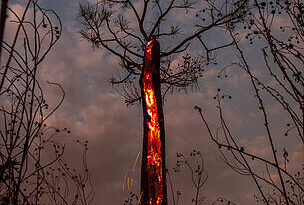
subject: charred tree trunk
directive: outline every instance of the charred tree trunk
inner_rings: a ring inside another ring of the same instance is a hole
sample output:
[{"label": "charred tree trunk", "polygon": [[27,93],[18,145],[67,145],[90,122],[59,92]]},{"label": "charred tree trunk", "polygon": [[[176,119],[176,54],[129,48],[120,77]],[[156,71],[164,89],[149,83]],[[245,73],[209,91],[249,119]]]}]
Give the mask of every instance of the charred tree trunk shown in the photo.
[{"label": "charred tree trunk", "polygon": [[142,99],[144,126],[143,146],[142,159],[140,205],[167,205],[166,171],[165,154],[165,137],[164,116],[162,106],[162,101],[160,81],[160,46],[154,37],[151,41],[147,42],[143,68],[140,80]]}]

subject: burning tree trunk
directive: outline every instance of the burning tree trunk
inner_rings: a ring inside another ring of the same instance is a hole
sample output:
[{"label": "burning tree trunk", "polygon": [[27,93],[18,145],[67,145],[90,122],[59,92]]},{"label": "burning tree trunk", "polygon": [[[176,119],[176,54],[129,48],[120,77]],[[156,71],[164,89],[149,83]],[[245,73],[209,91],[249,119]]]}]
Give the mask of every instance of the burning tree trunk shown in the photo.
[{"label": "burning tree trunk", "polygon": [[143,151],[142,159],[141,182],[141,188],[140,205],[167,205],[166,173],[165,162],[165,139],[164,118],[162,106],[162,100],[160,84],[160,49],[159,44],[153,36],[152,40],[146,43],[146,50],[144,62],[144,66],[140,80],[140,83],[142,95],[142,99],[144,122]]}]

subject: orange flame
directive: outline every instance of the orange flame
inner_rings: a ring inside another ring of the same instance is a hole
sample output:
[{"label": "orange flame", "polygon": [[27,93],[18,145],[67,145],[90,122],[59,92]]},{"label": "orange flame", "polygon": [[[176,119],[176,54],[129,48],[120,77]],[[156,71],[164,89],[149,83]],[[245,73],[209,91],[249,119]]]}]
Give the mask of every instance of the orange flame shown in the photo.
[{"label": "orange flame", "polygon": [[161,205],[163,198],[163,182],[162,169],[161,148],[160,129],[158,115],[157,106],[157,102],[153,85],[152,80],[152,73],[151,62],[152,48],[156,40],[152,39],[151,41],[147,42],[146,47],[146,52],[145,67],[143,77],[143,85],[146,107],[148,115],[147,123],[149,128],[148,135],[148,140],[147,163],[148,182],[149,192],[149,205]]}]

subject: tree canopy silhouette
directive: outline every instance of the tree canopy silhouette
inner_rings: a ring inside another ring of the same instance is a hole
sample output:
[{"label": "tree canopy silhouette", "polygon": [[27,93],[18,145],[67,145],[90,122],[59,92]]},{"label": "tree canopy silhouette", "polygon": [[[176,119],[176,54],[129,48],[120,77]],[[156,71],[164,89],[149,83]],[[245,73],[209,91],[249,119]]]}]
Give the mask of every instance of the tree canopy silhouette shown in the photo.
[{"label": "tree canopy silhouette", "polygon": [[[229,24],[233,25],[236,22],[241,21],[246,12],[246,8],[247,0],[210,1],[178,0],[161,1],[155,0],[136,1],[128,0],[101,0],[94,4],[88,2],[80,4],[79,9],[79,19],[82,25],[81,33],[82,37],[90,42],[94,47],[104,49],[115,56],[119,58],[121,67],[123,68],[123,74],[112,78],[110,82],[114,85],[121,84],[120,92],[125,99],[127,104],[131,104],[141,99],[137,84],[143,65],[145,45],[154,35],[161,45],[160,52],[161,65],[160,74],[161,78],[160,82],[164,91],[163,97],[170,91],[197,87],[197,80],[202,76],[205,66],[212,62],[212,57],[211,52],[224,47],[230,46],[230,43],[209,48],[205,45],[204,40],[201,36],[216,29],[221,29],[224,25]],[[202,43],[206,52],[204,56],[200,54],[194,55],[189,54],[189,48],[193,42]],[[184,12],[182,15],[186,16],[189,20],[187,28],[180,26],[180,22],[176,21],[173,13]],[[172,63],[181,52],[183,57],[178,59],[179,63]]]}]

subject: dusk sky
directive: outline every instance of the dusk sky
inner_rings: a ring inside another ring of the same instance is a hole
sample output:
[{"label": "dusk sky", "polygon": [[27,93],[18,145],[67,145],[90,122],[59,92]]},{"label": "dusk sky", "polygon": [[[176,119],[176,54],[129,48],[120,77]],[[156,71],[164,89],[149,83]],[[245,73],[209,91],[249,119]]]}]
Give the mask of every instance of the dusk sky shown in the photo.
[{"label": "dusk sky", "polygon": [[[46,90],[45,94],[50,107],[55,106],[60,98],[60,92],[47,84],[46,81],[60,83],[64,89],[66,96],[62,106],[53,115],[48,121],[48,125],[56,127],[66,127],[71,130],[71,134],[55,138],[66,143],[66,158],[72,166],[78,167],[81,155],[81,148],[77,145],[76,140],[84,141],[88,140],[89,147],[88,156],[88,164],[95,194],[92,205],[120,205],[128,195],[128,189],[125,181],[128,177],[133,179],[132,190],[138,192],[140,185],[140,164],[141,154],[134,171],[134,161],[142,149],[143,126],[142,108],[140,104],[126,106],[123,98],[110,83],[110,78],[121,72],[119,66],[119,59],[109,53],[104,49],[93,48],[91,44],[82,38],[80,34],[81,25],[77,17],[80,0],[41,0],[40,4],[57,12],[63,24],[63,32],[61,38],[46,58],[39,71],[40,79]],[[223,99],[224,115],[232,132],[243,146],[255,154],[263,156],[269,156],[269,146],[263,126],[262,116],[258,109],[257,102],[247,74],[239,68],[234,67],[228,69],[218,78],[219,73],[224,66],[237,59],[234,49],[224,49],[217,53],[218,65],[210,65],[206,67],[203,77],[199,81],[199,88],[186,92],[182,91],[167,95],[164,105],[166,140],[167,167],[172,174],[175,191],[179,190],[182,194],[180,204],[190,204],[194,194],[194,189],[189,171],[184,167],[179,173],[174,173],[172,169],[175,165],[177,152],[189,155],[192,149],[200,150],[204,158],[208,179],[201,192],[206,199],[204,204],[210,204],[218,197],[223,197],[229,199],[237,204],[255,205],[254,195],[257,191],[250,177],[240,175],[227,166],[221,158],[217,147],[212,141],[203,123],[194,106],[200,106],[211,126],[213,133],[220,125],[219,116],[214,97],[219,92],[233,97]],[[284,135],[288,121],[280,106],[270,100],[265,104],[270,116],[270,123],[277,141],[280,153],[285,147],[289,148],[290,170],[296,170],[304,161],[303,144],[297,139]],[[246,55],[250,63],[257,66],[253,72],[258,76],[264,76],[260,54],[262,45],[258,43],[253,46],[244,40],[242,44],[247,50]],[[224,33],[215,30],[202,37],[211,46],[224,41],[226,37]],[[189,26],[190,18],[185,18],[185,13],[174,13],[168,21],[180,21],[182,25]],[[198,40],[194,40],[189,50],[193,53],[199,53],[204,50]],[[21,1],[13,0],[10,6],[21,13],[23,7]],[[165,47],[165,42],[160,39],[161,48]],[[168,188],[168,195],[170,200],[171,192]],[[265,77],[265,81],[270,80]]]}]

